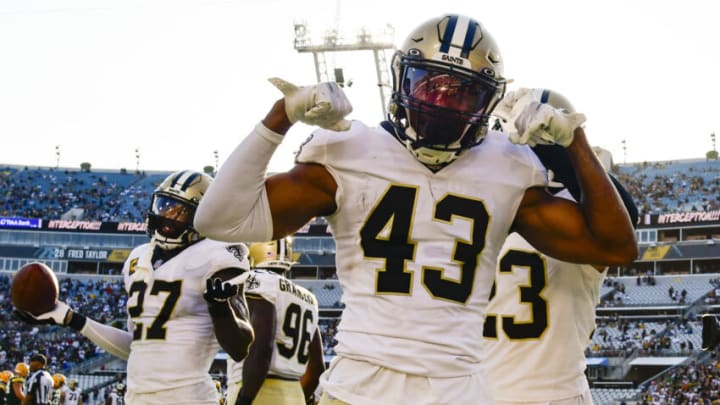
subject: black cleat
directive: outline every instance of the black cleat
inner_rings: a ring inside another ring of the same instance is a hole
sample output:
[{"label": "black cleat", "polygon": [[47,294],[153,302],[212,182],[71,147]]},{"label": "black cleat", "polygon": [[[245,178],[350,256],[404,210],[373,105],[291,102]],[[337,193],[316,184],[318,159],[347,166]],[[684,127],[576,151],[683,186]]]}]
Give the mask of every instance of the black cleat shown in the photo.
[{"label": "black cleat", "polygon": [[720,325],[717,319],[714,315],[706,314],[702,316],[702,343],[701,350],[706,351],[714,350],[716,346],[720,343]]}]

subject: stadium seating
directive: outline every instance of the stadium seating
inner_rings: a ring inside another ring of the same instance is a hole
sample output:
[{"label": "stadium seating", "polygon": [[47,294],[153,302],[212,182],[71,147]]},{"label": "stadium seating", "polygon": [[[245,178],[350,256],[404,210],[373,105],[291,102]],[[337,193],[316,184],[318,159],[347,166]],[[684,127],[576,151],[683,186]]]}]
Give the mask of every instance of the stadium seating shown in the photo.
[{"label": "stadium seating", "polygon": [[[0,216],[59,218],[74,208],[82,209],[82,219],[116,221],[142,221],[149,197],[157,184],[171,172],[132,173],[121,170],[101,170],[85,171],[63,168],[35,168],[7,166],[0,170],[0,183],[4,191],[0,208]],[[642,213],[663,213],[679,211],[691,211],[714,210],[720,208],[720,202],[717,197],[720,192],[720,160],[692,160],[615,165],[615,170],[618,177],[633,195]],[[325,248],[318,245],[315,250],[321,251]]]},{"label": "stadium seating", "polygon": [[609,388],[599,388],[591,390],[593,402],[596,405],[613,405],[623,400],[633,398],[641,392],[637,389]]},{"label": "stadium seating", "polygon": [[641,212],[655,214],[682,211],[706,211],[720,209],[720,202],[717,197],[720,193],[720,161],[714,160],[699,160],[695,160],[643,163],[628,165],[617,165],[616,169],[619,179],[628,189],[633,196]]},{"label": "stadium seating", "polygon": [[0,173],[0,181],[3,186],[3,193],[0,197],[0,216],[54,219],[69,219],[142,222],[150,196],[156,185],[171,172],[150,173],[131,173],[116,170],[90,171],[63,169],[28,168],[6,167]]},{"label": "stadium seating", "polygon": [[[653,276],[654,284],[650,285],[643,282],[638,282],[638,277],[620,277],[611,279],[617,286],[606,285],[601,289],[602,301],[601,306],[661,306],[688,305],[698,300],[716,288],[709,282],[717,276],[713,274],[701,274],[697,275],[681,275]],[[674,299],[669,294],[671,286],[673,291],[679,295]],[[623,292],[618,291],[617,282],[623,285]],[[682,298],[682,291],[686,291],[686,297]]]},{"label": "stadium seating", "polygon": [[311,291],[318,298],[318,304],[320,308],[339,308],[342,306],[341,302],[342,292],[338,280],[311,280],[299,279],[295,282]]}]

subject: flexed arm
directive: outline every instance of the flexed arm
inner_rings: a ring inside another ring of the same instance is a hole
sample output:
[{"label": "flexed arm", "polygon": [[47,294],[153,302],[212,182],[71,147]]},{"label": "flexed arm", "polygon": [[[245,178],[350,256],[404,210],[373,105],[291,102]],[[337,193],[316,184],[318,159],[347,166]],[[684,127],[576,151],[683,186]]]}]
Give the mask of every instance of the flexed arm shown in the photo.
[{"label": "flexed arm", "polygon": [[583,129],[577,127],[574,139],[568,149],[583,197],[578,203],[552,196],[545,189],[535,188],[527,190],[517,214],[514,226],[516,230],[540,251],[560,260],[597,265],[623,265],[631,262],[637,258],[637,244],[634,231],[628,214],[622,201],[604,169],[588,144]]},{"label": "flexed arm", "polygon": [[555,197],[540,188],[526,190],[515,220],[513,227],[534,246],[542,252],[558,259],[572,262],[599,265],[622,265],[632,262],[638,256],[634,230],[625,205],[595,153],[588,143],[584,130],[580,125],[584,122],[584,115],[541,103],[534,99],[537,92],[525,92],[523,96],[513,99],[511,94],[508,99],[514,102],[512,117],[516,132],[510,132],[510,140],[517,143],[540,144],[553,144],[565,147],[580,190],[578,203]]}]

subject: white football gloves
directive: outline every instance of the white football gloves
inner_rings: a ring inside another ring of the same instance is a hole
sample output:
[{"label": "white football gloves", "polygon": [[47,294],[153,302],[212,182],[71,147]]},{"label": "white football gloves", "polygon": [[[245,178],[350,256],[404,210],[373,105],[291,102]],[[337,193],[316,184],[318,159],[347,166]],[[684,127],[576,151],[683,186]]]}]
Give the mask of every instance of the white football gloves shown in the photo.
[{"label": "white football gloves", "polygon": [[61,301],[58,301],[54,309],[48,312],[38,315],[34,315],[27,312],[22,312],[18,311],[18,316],[26,322],[33,324],[51,324],[63,326],[67,326],[69,321],[68,316],[72,309],[65,303]]},{"label": "white football gloves", "polygon": [[[507,92],[493,111],[493,114],[503,119],[509,125],[510,129],[514,129],[514,120],[520,113],[527,103],[535,99],[539,102],[539,97],[534,94],[536,92],[532,89],[526,88],[519,88],[518,90]],[[518,102],[523,99],[523,103]],[[504,128],[508,128],[505,125]]]},{"label": "white football gloves", "polygon": [[308,86],[299,87],[280,78],[270,78],[269,81],[284,94],[286,114],[292,123],[299,121],[309,125],[315,125],[327,129],[338,131],[347,131],[352,123],[344,118],[354,109],[343,91],[335,82],[326,82]]},{"label": "white football gloves", "polygon": [[585,115],[581,113],[569,113],[546,104],[540,103],[539,95],[543,93],[532,89],[522,88],[514,92],[508,92],[495,109],[494,114],[511,124],[503,127],[510,130],[507,131],[511,142],[518,144],[527,144],[532,147],[538,144],[556,144],[566,147],[572,143],[575,129],[582,125],[586,119]]}]

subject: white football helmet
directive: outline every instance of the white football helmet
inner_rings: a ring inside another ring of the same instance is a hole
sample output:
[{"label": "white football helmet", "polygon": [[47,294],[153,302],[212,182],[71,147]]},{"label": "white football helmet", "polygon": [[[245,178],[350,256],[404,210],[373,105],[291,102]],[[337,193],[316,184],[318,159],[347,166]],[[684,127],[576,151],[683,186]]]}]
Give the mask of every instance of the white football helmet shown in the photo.
[{"label": "white football helmet", "polygon": [[490,114],[504,95],[506,84],[500,52],[493,38],[478,21],[460,15],[444,15],[425,22],[412,32],[392,59],[393,88],[388,117],[394,128],[394,134],[415,156],[420,162],[431,167],[441,167],[453,161],[464,151],[480,143],[487,132]]},{"label": "white football helmet", "polygon": [[292,242],[292,238],[283,238],[278,240],[267,242],[259,242],[251,243],[249,247],[249,256],[250,264],[252,268],[268,269],[279,273],[283,273],[289,270],[295,262],[293,261]]},{"label": "white football helmet", "polygon": [[206,174],[194,171],[184,170],[169,175],[154,191],[150,208],[147,217],[147,231],[149,235],[160,248],[168,250],[186,246],[203,238],[194,228],[193,223],[195,212],[200,200],[212,182],[212,178]]}]

